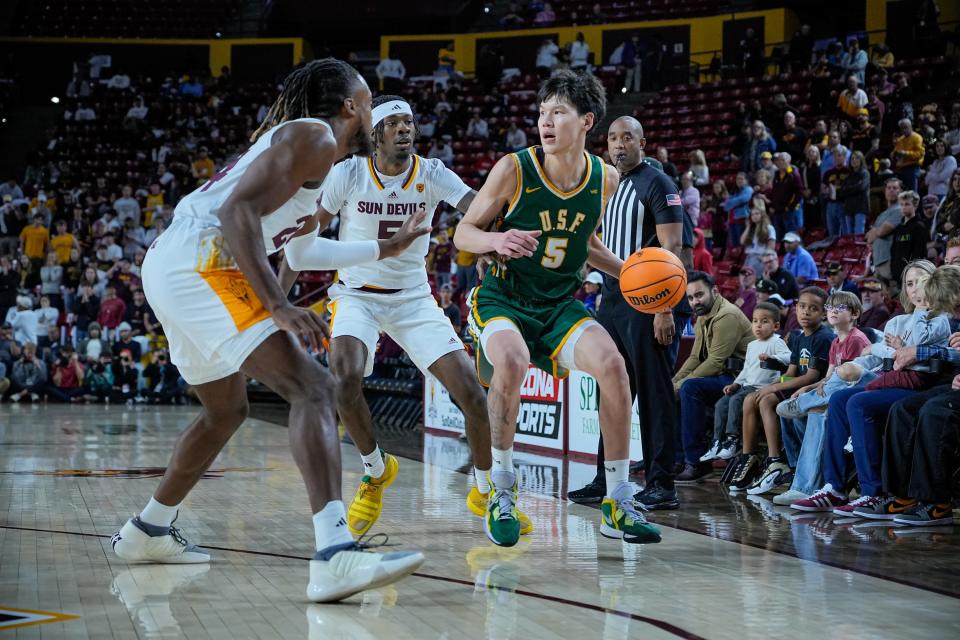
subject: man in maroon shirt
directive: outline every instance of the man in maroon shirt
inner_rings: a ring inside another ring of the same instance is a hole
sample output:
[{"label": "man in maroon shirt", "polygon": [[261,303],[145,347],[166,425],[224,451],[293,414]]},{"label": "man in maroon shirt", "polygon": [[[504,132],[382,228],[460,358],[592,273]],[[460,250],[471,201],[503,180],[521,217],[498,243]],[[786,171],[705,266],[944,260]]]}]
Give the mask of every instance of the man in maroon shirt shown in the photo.
[{"label": "man in maroon shirt", "polygon": [[112,285],[108,285],[105,290],[105,294],[104,298],[101,302],[97,321],[103,328],[105,333],[109,339],[116,339],[116,329],[124,319],[126,310],[126,305],[123,300],[117,297],[116,292],[116,288]]},{"label": "man in maroon shirt", "polygon": [[886,292],[882,283],[876,278],[869,277],[862,279],[859,286],[863,305],[863,311],[860,317],[858,325],[861,329],[870,328],[881,330],[891,315],[889,306],[886,297]]}]

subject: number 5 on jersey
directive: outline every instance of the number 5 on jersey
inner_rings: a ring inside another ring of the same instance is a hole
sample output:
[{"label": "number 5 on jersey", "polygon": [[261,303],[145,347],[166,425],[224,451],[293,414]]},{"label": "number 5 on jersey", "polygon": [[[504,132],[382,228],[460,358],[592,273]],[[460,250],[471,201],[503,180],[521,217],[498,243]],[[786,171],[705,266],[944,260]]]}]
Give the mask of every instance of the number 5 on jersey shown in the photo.
[{"label": "number 5 on jersey", "polygon": [[549,269],[557,269],[562,265],[566,254],[569,238],[547,237],[541,262],[542,266]]}]

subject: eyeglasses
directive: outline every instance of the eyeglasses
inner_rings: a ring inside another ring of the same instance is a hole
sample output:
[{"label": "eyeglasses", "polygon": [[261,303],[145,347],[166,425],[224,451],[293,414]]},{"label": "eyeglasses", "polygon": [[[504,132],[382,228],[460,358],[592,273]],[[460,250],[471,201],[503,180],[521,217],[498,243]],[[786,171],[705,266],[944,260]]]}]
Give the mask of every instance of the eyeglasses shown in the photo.
[{"label": "eyeglasses", "polygon": [[845,304],[832,305],[828,304],[824,307],[827,312],[834,312],[832,311],[840,312],[849,311],[849,306]]}]

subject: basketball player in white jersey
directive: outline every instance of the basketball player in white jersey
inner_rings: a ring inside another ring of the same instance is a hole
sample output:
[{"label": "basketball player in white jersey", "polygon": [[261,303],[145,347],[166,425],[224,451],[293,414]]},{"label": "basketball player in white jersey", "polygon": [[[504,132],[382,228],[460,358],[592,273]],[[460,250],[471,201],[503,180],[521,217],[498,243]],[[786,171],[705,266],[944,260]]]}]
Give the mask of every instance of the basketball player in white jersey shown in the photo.
[{"label": "basketball player in white jersey", "polygon": [[[374,357],[381,330],[397,341],[423,373],[431,372],[446,388],[466,417],[466,432],[473,455],[476,486],[468,493],[467,506],[476,516],[485,516],[491,464],[490,431],[484,392],[475,375],[472,364],[455,330],[432,296],[424,261],[429,248],[429,236],[423,236],[397,257],[338,270],[339,282],[330,287],[332,314],[330,364],[337,382],[337,402],[340,418],[360,452],[365,474],[348,511],[348,526],[355,536],[363,535],[375,524],[382,510],[384,492],[398,474],[398,459],[380,450],[373,432],[370,410],[362,392],[362,377],[372,374]],[[413,153],[417,130],[411,106],[400,96],[385,95],[374,99],[372,112],[374,153],[371,157],[356,156],[334,166],[325,182],[318,210],[319,224],[324,229],[336,214],[340,216],[339,237],[341,241],[366,241],[388,237],[416,214],[432,214],[441,200],[466,213],[476,193],[438,159],[424,159]],[[282,268],[280,280],[285,289],[292,285],[297,274]],[[521,514],[521,533],[529,533],[534,527],[525,514]]]},{"label": "basketball player in white jersey", "polygon": [[[311,562],[307,598],[319,602],[339,600],[363,590],[392,582],[413,571],[424,561],[421,553],[376,554],[363,551],[349,533],[340,491],[341,477],[340,453],[331,375],[297,344],[297,338],[309,341],[316,349],[327,329],[315,312],[290,305],[268,261],[268,255],[284,248],[287,259],[298,269],[328,269],[395,257],[423,234],[421,217],[414,216],[390,239],[350,243],[317,238],[314,210],[321,184],[336,161],[351,152],[369,154],[371,93],[362,78],[349,64],[330,58],[308,63],[292,72],[248,150],[176,206],[174,222],[152,245],[141,268],[145,292],[169,339],[171,358],[202,400],[202,412],[180,437],[162,481],[143,512],[127,522],[111,541],[116,554],[124,560],[169,563],[209,562],[209,553],[187,543],[172,524],[184,499],[248,414],[245,375],[261,381],[290,403],[289,436],[293,456],[304,480],[314,519],[316,556]],[[256,503],[237,506],[256,510]]]}]

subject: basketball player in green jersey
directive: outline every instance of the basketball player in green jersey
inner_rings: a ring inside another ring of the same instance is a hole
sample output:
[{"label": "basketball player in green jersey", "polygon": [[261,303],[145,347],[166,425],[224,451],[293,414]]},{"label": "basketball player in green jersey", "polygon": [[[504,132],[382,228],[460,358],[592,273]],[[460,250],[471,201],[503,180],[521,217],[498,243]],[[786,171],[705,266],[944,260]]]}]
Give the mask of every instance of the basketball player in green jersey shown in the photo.
[{"label": "basketball player in green jersey", "polygon": [[[486,531],[491,541],[502,546],[514,546],[519,538],[516,476],[511,456],[520,402],[520,389],[530,363],[563,378],[574,367],[595,377],[601,390],[600,427],[610,454],[606,460],[607,496],[602,503],[601,535],[633,543],[660,542],[660,533],[634,508],[632,486],[628,481],[631,398],[625,364],[610,336],[572,295],[581,285],[581,271],[585,263],[617,278],[623,262],[607,250],[596,235],[606,197],[615,193],[620,178],[616,170],[585,151],[585,136],[606,112],[604,88],[594,76],[562,72],[543,83],[538,95],[540,145],[501,157],[456,229],[454,241],[459,249],[479,254],[494,252],[498,257],[471,298],[471,326],[477,338],[478,374],[489,390],[488,399],[493,459],[491,477],[493,488],[487,504]],[[499,220],[497,231],[486,231]]]}]

